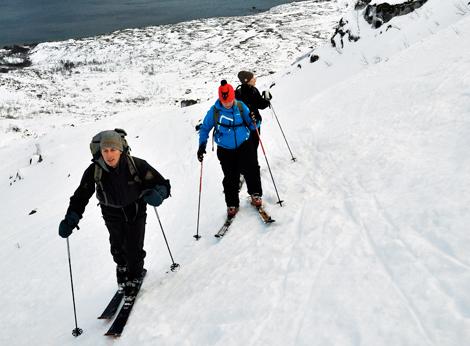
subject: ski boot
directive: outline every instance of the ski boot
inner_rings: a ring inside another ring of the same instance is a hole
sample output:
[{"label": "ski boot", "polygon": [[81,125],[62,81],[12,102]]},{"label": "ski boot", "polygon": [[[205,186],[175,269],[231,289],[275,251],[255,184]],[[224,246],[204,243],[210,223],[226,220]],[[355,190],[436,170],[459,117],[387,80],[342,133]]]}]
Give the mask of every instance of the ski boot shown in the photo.
[{"label": "ski boot", "polygon": [[262,197],[258,194],[256,193],[251,195],[251,205],[252,205],[257,208],[258,208],[262,206]]},{"label": "ski boot", "polygon": [[126,284],[127,280],[128,282],[128,278],[127,267],[124,265],[117,265],[116,270],[116,274],[118,287],[119,291],[124,291]]},{"label": "ski boot", "polygon": [[237,213],[239,209],[238,207],[228,207],[227,210],[227,217],[230,218],[234,218]]}]

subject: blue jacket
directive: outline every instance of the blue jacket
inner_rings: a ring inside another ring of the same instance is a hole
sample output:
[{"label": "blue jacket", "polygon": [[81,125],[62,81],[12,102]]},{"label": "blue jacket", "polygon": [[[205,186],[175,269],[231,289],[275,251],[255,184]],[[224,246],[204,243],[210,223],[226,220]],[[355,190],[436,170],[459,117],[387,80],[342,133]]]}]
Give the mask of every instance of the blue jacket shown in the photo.
[{"label": "blue jacket", "polygon": [[[227,109],[217,100],[207,113],[200,128],[199,135],[199,145],[206,144],[211,129],[215,127],[214,139],[218,146],[228,149],[234,149],[238,147],[249,138],[250,130],[254,130],[253,122],[250,116],[250,112],[247,106],[242,101],[235,101],[233,106],[229,109]],[[214,112],[216,108],[219,113],[218,123],[215,125]],[[243,111],[241,115],[239,109],[236,103],[238,102],[241,104]]]}]

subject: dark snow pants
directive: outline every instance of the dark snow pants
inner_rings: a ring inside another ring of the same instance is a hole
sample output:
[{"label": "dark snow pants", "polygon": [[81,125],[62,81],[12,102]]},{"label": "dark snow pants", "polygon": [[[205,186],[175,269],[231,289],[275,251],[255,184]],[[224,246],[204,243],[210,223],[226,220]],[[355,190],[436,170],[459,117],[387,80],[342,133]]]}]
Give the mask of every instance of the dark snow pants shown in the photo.
[{"label": "dark snow pants", "polygon": [[223,184],[226,204],[229,208],[230,206],[239,207],[239,198],[238,191],[239,187],[240,173],[243,172],[247,185],[249,195],[257,193],[257,194],[262,195],[262,189],[260,175],[260,169],[257,161],[256,152],[250,140],[246,140],[241,146],[236,149],[226,149],[219,146],[217,149],[217,155],[221,165],[224,175]]},{"label": "dark snow pants", "polygon": [[[259,138],[258,134],[259,133],[260,133],[260,128],[258,128],[258,133],[257,132],[256,130],[251,130],[250,133],[248,140],[252,145],[254,149],[254,155],[256,162],[257,167],[259,172],[260,168],[258,160],[258,152],[259,142]],[[244,176],[246,176],[244,169],[242,168],[240,173]],[[251,193],[249,192],[248,192],[249,194]]]},{"label": "dark snow pants", "polygon": [[143,269],[146,253],[144,249],[144,243],[146,219],[146,203],[139,201],[123,208],[102,207],[102,211],[106,226],[109,232],[110,249],[114,262],[118,265],[126,266],[129,280],[140,277]]},{"label": "dark snow pants", "polygon": [[[256,156],[257,158],[257,152],[259,144],[259,138],[256,130],[251,130],[249,139],[252,143],[254,147]],[[262,129],[258,128],[258,133],[261,134],[261,130]]]}]

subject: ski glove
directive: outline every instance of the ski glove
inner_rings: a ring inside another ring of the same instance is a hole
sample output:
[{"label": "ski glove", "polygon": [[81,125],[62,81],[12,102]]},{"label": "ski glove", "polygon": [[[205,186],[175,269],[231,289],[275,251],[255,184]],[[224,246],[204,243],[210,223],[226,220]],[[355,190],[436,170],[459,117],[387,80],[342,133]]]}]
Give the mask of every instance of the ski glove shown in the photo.
[{"label": "ski glove", "polygon": [[262,96],[265,100],[270,101],[272,99],[272,95],[271,95],[270,91],[266,90],[262,92]]},{"label": "ski glove", "polygon": [[143,198],[146,203],[152,206],[156,207],[161,205],[164,199],[168,197],[168,190],[166,186],[162,185],[157,185],[152,189],[148,190],[144,195]]},{"label": "ski glove", "polygon": [[198,150],[197,153],[197,157],[200,162],[202,162],[204,157],[204,155],[206,152],[206,143],[204,143],[200,145]]},{"label": "ski glove", "polygon": [[72,233],[74,228],[78,228],[78,225],[80,217],[78,214],[72,211],[69,211],[65,216],[64,220],[61,221],[59,225],[59,235],[63,238],[68,238]]}]

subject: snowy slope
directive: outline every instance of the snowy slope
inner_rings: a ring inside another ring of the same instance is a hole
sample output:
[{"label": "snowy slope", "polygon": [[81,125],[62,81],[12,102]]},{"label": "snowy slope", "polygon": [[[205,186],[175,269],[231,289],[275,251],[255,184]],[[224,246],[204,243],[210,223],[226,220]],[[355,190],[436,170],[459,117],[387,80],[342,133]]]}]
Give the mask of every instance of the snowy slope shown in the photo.
[{"label": "snowy slope", "polygon": [[[193,124],[210,107],[210,102],[182,109],[164,111],[156,107],[127,112],[76,127],[50,129],[44,137],[18,140],[0,148],[0,192],[2,196],[0,247],[2,345],[106,345],[112,343],[127,345],[440,345],[462,346],[470,344],[470,237],[467,231],[470,220],[470,161],[467,153],[470,142],[470,10],[460,15],[453,2],[431,0],[414,14],[395,18],[389,23],[401,29],[382,32],[368,28],[356,13],[350,13],[361,27],[361,40],[346,44],[342,52],[327,46],[317,50],[321,60],[313,64],[302,59],[283,73],[258,82],[267,85],[275,78],[273,103],[298,162],[293,164],[271,111],[264,111],[263,140],[284,207],[275,206],[276,196],[260,151],[266,205],[278,222],[266,228],[244,198],[239,215],[225,238],[218,242],[212,235],[223,220],[224,208],[220,169],[215,153],[208,153],[204,165],[201,223],[202,240],[194,242],[200,165],[195,158],[197,142]],[[103,128],[125,127],[135,155],[146,159],[172,181],[173,196],[158,209],[175,259],[182,267],[178,273],[167,274],[171,262],[153,211],[149,210],[146,241],[148,274],[141,295],[122,337],[114,343],[102,336],[109,325],[95,319],[115,289],[112,260],[108,252],[107,234],[94,200],[90,201],[79,229],[70,237],[79,323],[85,331],[77,340],[70,335],[74,326],[65,242],[57,236],[58,223],[89,159],[88,143],[92,135]],[[36,162],[40,152],[44,161]],[[405,36],[408,44],[400,44]]]},{"label": "snowy slope", "polygon": [[238,71],[242,68],[256,71],[257,75],[264,76],[283,70],[293,59],[319,45],[330,35],[331,28],[346,9],[345,0],[319,1],[311,0],[285,4],[255,15],[201,19],[170,25],[116,31],[110,34],[76,40],[43,43],[34,48],[30,56],[32,66],[0,75],[0,132],[7,132],[0,140],[0,144],[7,144],[9,140],[28,135],[37,136],[47,133],[51,122],[58,126],[92,121],[97,118],[107,117],[126,110],[134,110],[154,105],[170,107],[179,106],[182,100],[203,101],[210,100],[210,85],[219,81],[221,75],[232,76],[235,82]]}]

